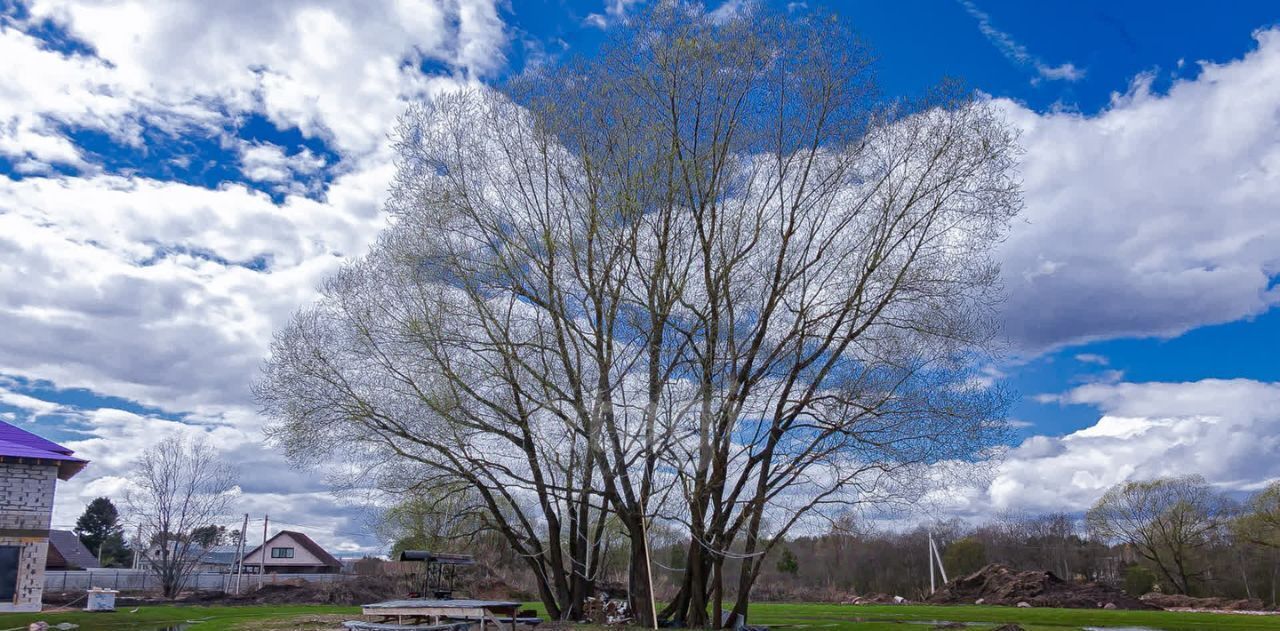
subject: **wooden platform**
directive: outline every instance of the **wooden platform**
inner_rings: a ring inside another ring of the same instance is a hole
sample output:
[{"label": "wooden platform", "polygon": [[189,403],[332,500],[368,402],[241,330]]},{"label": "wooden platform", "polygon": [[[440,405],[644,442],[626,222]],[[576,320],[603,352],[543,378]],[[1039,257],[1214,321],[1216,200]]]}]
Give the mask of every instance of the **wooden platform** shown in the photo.
[{"label": "wooden platform", "polygon": [[410,625],[394,623],[386,623],[362,621],[345,621],[343,624],[344,628],[354,631],[467,631],[473,623],[467,622],[427,625]]},{"label": "wooden platform", "polygon": [[382,616],[385,624],[394,618],[399,625],[404,625],[406,617],[413,624],[431,620],[433,625],[439,625],[442,620],[461,620],[479,623],[482,631],[486,623],[492,623],[497,630],[501,630],[503,626],[499,619],[509,623],[509,629],[514,630],[517,623],[516,613],[521,604],[516,602],[507,601],[418,599],[404,599],[362,605],[362,613],[367,616]]}]

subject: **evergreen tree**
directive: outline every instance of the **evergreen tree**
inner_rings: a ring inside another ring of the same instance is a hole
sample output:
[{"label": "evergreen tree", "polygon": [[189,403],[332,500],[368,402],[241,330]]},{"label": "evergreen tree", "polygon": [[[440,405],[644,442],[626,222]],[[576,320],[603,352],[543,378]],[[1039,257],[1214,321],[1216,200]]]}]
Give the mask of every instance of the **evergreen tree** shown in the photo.
[{"label": "evergreen tree", "polygon": [[190,541],[204,548],[206,548],[222,545],[226,542],[227,538],[226,528],[222,526],[212,525],[206,526],[194,529],[190,534]]},{"label": "evergreen tree", "polygon": [[125,564],[129,557],[128,547],[124,539],[123,529],[119,522],[119,512],[109,498],[99,497],[90,502],[82,515],[78,518],[73,531],[90,552],[100,559],[103,567],[111,567]]}]

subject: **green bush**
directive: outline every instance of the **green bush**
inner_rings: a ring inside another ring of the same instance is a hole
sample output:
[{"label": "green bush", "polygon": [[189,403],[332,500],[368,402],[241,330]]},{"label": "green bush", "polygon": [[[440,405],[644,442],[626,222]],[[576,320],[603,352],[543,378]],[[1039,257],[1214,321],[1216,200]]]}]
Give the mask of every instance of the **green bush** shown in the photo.
[{"label": "green bush", "polygon": [[1128,566],[1124,571],[1123,584],[1123,590],[1131,596],[1138,597],[1143,595],[1151,591],[1155,582],[1155,576],[1153,572],[1145,567],[1137,564]]},{"label": "green bush", "polygon": [[955,541],[948,546],[942,556],[943,564],[952,577],[960,577],[971,573],[983,567],[987,562],[985,547],[981,541],[967,537]]}]

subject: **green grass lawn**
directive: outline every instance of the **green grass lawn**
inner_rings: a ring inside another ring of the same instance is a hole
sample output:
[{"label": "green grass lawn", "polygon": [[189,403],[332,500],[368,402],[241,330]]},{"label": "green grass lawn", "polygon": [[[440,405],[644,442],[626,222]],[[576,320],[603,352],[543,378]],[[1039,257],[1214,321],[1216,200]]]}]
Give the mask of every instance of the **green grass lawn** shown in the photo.
[{"label": "green grass lawn", "polygon": [[161,605],[138,607],[136,612],[131,612],[132,607],[121,608],[115,612],[90,612],[79,611],[8,614],[0,614],[0,631],[19,628],[25,631],[27,624],[42,619],[51,625],[68,622],[80,625],[80,631],[154,630],[178,626],[189,622],[191,631],[222,631],[239,628],[248,628],[253,621],[275,620],[304,615],[333,614],[359,615],[359,609],[355,607],[312,605],[214,606],[170,606]]},{"label": "green grass lawn", "polygon": [[[1170,631],[1225,631],[1280,630],[1280,616],[1257,616],[1149,611],[1038,609],[968,606],[853,606],[849,605],[760,603],[752,606],[750,622],[784,631],[842,631],[846,629],[867,631],[929,629],[934,621],[982,623],[969,627],[975,631],[989,629],[999,624],[1016,622],[1030,631],[1053,631],[1078,630],[1088,626],[1120,629],[1137,627]],[[293,606],[146,606],[131,614],[128,607],[114,613],[48,612],[37,614],[0,614],[0,631],[23,629],[32,621],[44,620],[52,624],[67,622],[79,624],[84,631],[135,629],[149,631],[192,621],[189,631],[218,631],[255,628],[269,621],[278,621],[305,615],[358,614],[358,608],[329,606],[297,605]]]},{"label": "green grass lawn", "polygon": [[[1031,631],[1053,631],[1076,630],[1090,626],[1121,628],[1130,627],[1143,627],[1165,631],[1280,630],[1280,616],[1258,616],[1150,611],[1097,610],[963,606],[790,604],[760,603],[752,605],[749,619],[752,624],[764,625],[781,630],[810,629],[814,631],[850,629],[868,630],[893,629],[900,631],[918,626],[903,624],[936,621],[988,623],[969,627],[976,630],[992,628],[1005,623],[1017,623]],[[922,625],[926,629],[933,625]]]}]

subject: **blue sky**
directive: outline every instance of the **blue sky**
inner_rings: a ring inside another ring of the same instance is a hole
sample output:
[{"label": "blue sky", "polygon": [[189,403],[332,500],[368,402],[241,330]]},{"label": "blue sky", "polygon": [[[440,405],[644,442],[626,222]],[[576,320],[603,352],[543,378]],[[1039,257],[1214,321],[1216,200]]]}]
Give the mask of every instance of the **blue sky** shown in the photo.
[{"label": "blue sky", "polygon": [[[66,524],[96,495],[123,496],[130,459],[162,435],[207,434],[243,469],[243,510],[309,526],[322,541],[354,552],[375,547],[358,512],[336,504],[316,473],[294,471],[262,441],[261,424],[248,392],[272,334],[342,261],[361,254],[384,223],[379,207],[393,170],[386,138],[397,114],[413,101],[478,82],[497,82],[529,65],[592,52],[611,30],[643,9],[640,1],[401,0],[356,6],[313,0],[214,3],[48,0],[0,4],[0,176],[0,417],[73,446],[95,463],[59,492],[57,523]],[[1008,357],[986,368],[988,379],[1021,395],[1011,413],[1021,437],[985,483],[940,494],[938,510],[967,517],[995,510],[1081,510],[1109,484],[1125,479],[1196,471],[1228,491],[1244,492],[1280,475],[1280,216],[1280,9],[1274,2],[1231,2],[1213,8],[1178,2],[911,1],[832,3],[876,53],[879,83],[886,97],[910,97],[951,76],[990,97],[1022,135],[1026,210],[1001,250]],[[791,2],[778,8],[803,13],[822,4]],[[738,4],[715,1],[707,9],[733,11]]]}]

